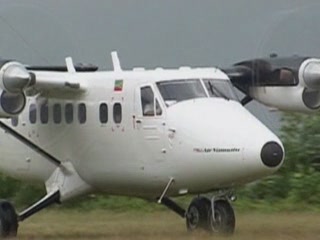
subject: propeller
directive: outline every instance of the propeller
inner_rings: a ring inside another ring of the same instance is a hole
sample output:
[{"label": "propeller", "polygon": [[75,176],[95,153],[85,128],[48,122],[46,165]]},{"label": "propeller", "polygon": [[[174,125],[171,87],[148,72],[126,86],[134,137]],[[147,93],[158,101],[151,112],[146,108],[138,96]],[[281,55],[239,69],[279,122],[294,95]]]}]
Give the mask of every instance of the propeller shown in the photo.
[{"label": "propeller", "polygon": [[[302,64],[309,58],[305,57],[296,56],[280,58],[273,56],[269,58],[255,59],[243,61],[235,64],[230,68],[222,69],[228,76],[233,84],[235,86],[247,96],[247,98],[244,105],[248,103],[248,97],[252,97],[251,95],[250,88],[254,87],[269,86],[293,86],[298,85],[299,81],[299,71]],[[315,75],[315,73],[309,74],[310,71],[307,68],[308,77],[314,81],[318,79],[319,88],[320,86],[320,74]],[[320,73],[320,71],[316,71],[317,70],[320,70],[320,63],[317,69],[316,68],[315,72]],[[315,68],[313,65],[313,69]]]}]

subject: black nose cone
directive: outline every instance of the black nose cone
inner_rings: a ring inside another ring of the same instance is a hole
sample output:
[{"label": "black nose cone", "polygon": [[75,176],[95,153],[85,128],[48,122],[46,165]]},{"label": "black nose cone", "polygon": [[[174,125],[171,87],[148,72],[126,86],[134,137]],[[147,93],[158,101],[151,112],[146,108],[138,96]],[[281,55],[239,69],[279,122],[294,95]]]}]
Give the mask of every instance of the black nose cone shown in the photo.
[{"label": "black nose cone", "polygon": [[263,147],[261,151],[261,157],[262,161],[266,166],[271,167],[276,167],[280,165],[282,161],[284,156],[284,152],[282,148],[278,143],[274,142],[267,142]]}]

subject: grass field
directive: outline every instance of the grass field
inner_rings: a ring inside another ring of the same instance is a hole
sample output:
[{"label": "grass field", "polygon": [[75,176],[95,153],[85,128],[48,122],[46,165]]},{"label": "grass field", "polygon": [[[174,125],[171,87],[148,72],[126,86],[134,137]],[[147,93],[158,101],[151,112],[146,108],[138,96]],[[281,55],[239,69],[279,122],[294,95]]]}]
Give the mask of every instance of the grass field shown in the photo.
[{"label": "grass field", "polygon": [[[186,230],[184,220],[172,213],[162,211],[145,213],[139,212],[117,213],[105,211],[96,211],[84,212],[51,210],[42,212],[20,224],[18,239],[115,239],[119,240],[126,239],[137,239],[141,240],[148,239],[173,239],[177,240],[182,239],[227,239],[224,237],[219,237],[202,232],[189,234]],[[243,240],[256,239],[262,240],[267,239],[276,239],[287,240],[296,239],[311,240],[320,239],[320,213],[237,213],[237,225],[235,234],[231,239]]]}]

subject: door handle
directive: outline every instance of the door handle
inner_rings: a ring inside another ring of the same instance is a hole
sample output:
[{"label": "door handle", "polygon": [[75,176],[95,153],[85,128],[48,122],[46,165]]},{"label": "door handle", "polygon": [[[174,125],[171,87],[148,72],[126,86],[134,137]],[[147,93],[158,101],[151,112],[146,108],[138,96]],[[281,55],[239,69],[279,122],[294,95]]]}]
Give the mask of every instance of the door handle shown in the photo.
[{"label": "door handle", "polygon": [[141,124],[142,122],[142,120],[141,119],[137,119],[136,122],[137,124]]},{"label": "door handle", "polygon": [[176,129],[174,128],[169,128],[168,130],[173,133],[176,133]]}]

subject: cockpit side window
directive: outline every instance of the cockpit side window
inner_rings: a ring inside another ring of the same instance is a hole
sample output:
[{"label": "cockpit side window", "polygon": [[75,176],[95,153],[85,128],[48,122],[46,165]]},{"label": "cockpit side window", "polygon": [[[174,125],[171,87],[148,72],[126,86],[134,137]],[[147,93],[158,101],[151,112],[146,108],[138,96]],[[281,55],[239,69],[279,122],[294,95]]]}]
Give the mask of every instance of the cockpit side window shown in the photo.
[{"label": "cockpit side window", "polygon": [[155,97],[152,89],[150,86],[146,86],[141,88],[141,103],[143,116],[153,116],[157,115],[158,116],[162,115],[162,110],[158,101]]},{"label": "cockpit side window", "polygon": [[162,114],[162,110],[159,103],[157,99],[155,99],[156,105],[156,114],[157,116],[161,116]]},{"label": "cockpit side window", "polygon": [[151,88],[151,87],[147,86],[149,87],[145,87],[141,88],[141,100],[142,110],[143,116],[153,116],[155,115],[154,110],[154,94]]}]

